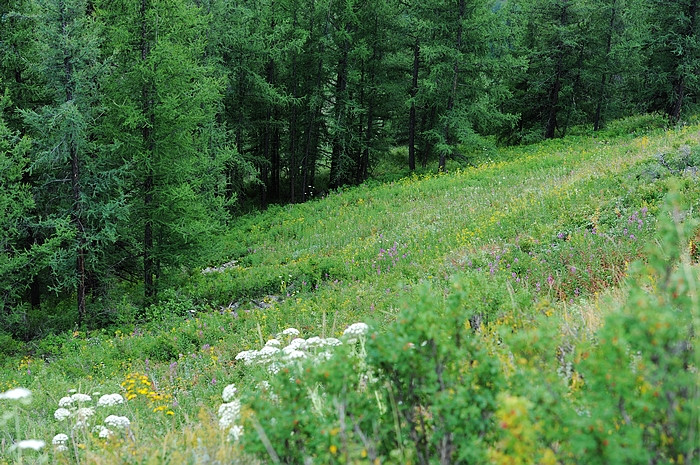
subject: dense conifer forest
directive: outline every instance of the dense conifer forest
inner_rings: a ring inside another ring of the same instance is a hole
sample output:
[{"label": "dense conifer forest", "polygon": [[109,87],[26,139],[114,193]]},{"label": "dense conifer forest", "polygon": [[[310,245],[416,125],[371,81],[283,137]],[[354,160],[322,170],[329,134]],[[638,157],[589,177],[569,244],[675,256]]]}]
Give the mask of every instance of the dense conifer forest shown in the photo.
[{"label": "dense conifer forest", "polygon": [[697,337],[700,321],[700,27],[696,0],[0,0],[0,464],[341,464],[638,465],[699,463],[700,426]]},{"label": "dense conifer forest", "polygon": [[85,322],[89,305],[123,284],[142,285],[144,305],[156,302],[167,271],[196,263],[208,241],[244,212],[274,204],[305,202],[338,187],[363,183],[395,147],[409,147],[404,164],[409,170],[446,170],[447,163],[474,164],[474,154],[501,144],[529,143],[562,136],[582,125],[599,129],[615,118],[651,112],[663,114],[675,125],[697,109],[700,71],[698,1],[616,0],[458,0],[454,1],[368,0],[274,0],[252,1],[198,0],[5,0],[0,7],[0,60],[3,233],[0,277],[3,330],[28,338],[37,334],[18,334],[8,314],[21,314],[23,304],[37,308],[56,296],[75,295],[78,326]]}]

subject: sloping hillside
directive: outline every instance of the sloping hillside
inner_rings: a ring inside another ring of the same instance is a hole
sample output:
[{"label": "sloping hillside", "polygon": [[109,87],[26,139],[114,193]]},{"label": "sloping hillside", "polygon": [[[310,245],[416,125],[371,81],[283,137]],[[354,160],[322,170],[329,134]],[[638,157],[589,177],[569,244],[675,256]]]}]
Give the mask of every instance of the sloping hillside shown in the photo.
[{"label": "sloping hillside", "polygon": [[[697,459],[697,353],[695,349],[698,315],[695,220],[700,202],[700,126],[614,138],[582,136],[502,151],[489,162],[439,175],[411,176],[389,184],[369,183],[304,204],[274,208],[242,218],[212,249],[210,267],[169,277],[176,289],[139,320],[126,319],[109,331],[69,333],[45,338],[28,354],[8,355],[0,363],[1,427],[0,463],[228,463],[494,463],[498,464],[691,463]],[[128,303],[108,302],[105,310],[129,314]],[[13,441],[32,438],[48,442],[37,453],[32,442],[13,446]]]}]

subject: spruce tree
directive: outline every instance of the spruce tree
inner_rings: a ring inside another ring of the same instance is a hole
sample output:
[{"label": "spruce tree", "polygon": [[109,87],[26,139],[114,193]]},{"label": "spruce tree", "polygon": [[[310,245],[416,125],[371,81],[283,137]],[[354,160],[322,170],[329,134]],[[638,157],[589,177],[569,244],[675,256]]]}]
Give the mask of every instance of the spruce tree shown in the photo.
[{"label": "spruce tree", "polygon": [[[3,83],[0,93],[7,91],[8,100],[2,111],[6,125],[12,131],[18,131],[21,136],[27,133],[28,127],[21,113],[22,110],[33,110],[46,103],[46,88],[41,75],[33,64],[37,62],[37,46],[39,42],[35,39],[38,26],[37,22],[36,5],[33,0],[8,0],[0,3],[0,79]],[[24,229],[23,248],[28,251],[46,239],[34,224],[35,211],[26,211],[26,225]],[[26,297],[33,307],[38,308],[44,294],[41,273],[34,273]],[[26,170],[21,181],[26,185],[33,185],[35,180],[30,171]]]}]

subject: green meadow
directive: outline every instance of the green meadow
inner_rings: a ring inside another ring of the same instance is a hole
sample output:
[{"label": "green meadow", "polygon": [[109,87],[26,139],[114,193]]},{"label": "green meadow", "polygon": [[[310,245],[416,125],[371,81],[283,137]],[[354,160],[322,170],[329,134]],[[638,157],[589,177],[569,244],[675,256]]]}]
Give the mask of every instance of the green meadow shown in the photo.
[{"label": "green meadow", "polygon": [[[121,301],[105,301],[99,314],[104,330],[64,330],[22,346],[7,336],[0,343],[0,464],[20,463],[95,464],[399,463],[540,464],[691,464],[700,460],[697,330],[699,321],[697,223],[700,204],[700,124],[670,129],[644,129],[640,121],[629,118],[593,135],[587,133],[525,146],[483,151],[472,165],[448,163],[447,172],[408,174],[384,164],[371,181],[302,204],[279,206],[240,217],[211,247],[199,269],[169,269],[160,303],[141,310],[130,297],[143,290],[128,290]],[[45,324],[60,328],[65,312],[60,303]],[[45,447],[16,447],[23,438],[45,441]]]}]

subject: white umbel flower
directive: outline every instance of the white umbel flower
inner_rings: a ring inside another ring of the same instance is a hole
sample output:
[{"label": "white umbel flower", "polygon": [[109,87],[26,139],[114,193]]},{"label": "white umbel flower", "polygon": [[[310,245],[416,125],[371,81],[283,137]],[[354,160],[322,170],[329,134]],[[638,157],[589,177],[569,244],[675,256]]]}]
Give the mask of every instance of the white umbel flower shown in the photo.
[{"label": "white umbel flower", "polygon": [[86,421],[95,414],[95,412],[94,408],[90,407],[83,407],[78,409],[75,413],[76,418],[80,421]]},{"label": "white umbel flower", "polygon": [[239,353],[235,356],[236,361],[237,360],[243,360],[246,364],[250,364],[254,361],[257,356],[258,351],[252,350],[247,350]]},{"label": "white umbel flower", "polygon": [[308,348],[313,348],[322,346],[324,342],[321,338],[317,336],[312,336],[314,337],[311,337],[305,341],[305,347]]},{"label": "white umbel flower", "polygon": [[241,404],[239,400],[234,400],[234,401],[222,404],[218,410],[219,420],[219,424],[222,429],[226,429],[230,427],[235,423],[239,416],[241,408]]},{"label": "white umbel flower", "polygon": [[59,407],[63,407],[63,408],[71,406],[73,402],[73,399],[69,396],[65,396],[60,399],[58,403]]},{"label": "white umbel flower", "polygon": [[130,421],[127,417],[123,416],[110,415],[103,421],[107,425],[116,428],[120,428],[124,429],[130,427]]},{"label": "white umbel flower", "polygon": [[280,369],[281,371],[281,366],[279,363],[275,362],[268,364],[267,367],[267,371],[273,375],[279,373]]},{"label": "white umbel flower", "polygon": [[29,449],[38,451],[45,446],[45,442],[41,440],[33,439],[24,440],[20,441],[12,446],[10,450],[18,449],[22,450]]},{"label": "white umbel flower", "polygon": [[243,435],[244,430],[242,425],[233,425],[229,431],[228,438],[229,436],[229,440],[236,442],[240,439]]},{"label": "white umbel flower", "polygon": [[124,398],[119,394],[107,394],[100,397],[97,404],[99,406],[113,406],[124,403]]},{"label": "white umbel flower", "polygon": [[271,389],[271,387],[270,383],[266,380],[263,380],[259,382],[257,386],[258,388],[266,391]]},{"label": "white umbel flower", "polygon": [[31,397],[31,391],[25,388],[15,388],[0,394],[0,400],[4,399],[13,400],[19,400],[26,399]]},{"label": "white umbel flower", "polygon": [[233,401],[237,392],[237,389],[234,384],[228,384],[224,389],[222,395],[224,402],[229,402]]},{"label": "white umbel flower", "polygon": [[96,425],[93,431],[98,433],[98,437],[104,439],[108,438],[114,434],[114,432],[108,428],[102,425]]},{"label": "white umbel flower", "polygon": [[67,446],[68,445],[58,444],[60,445],[56,445],[54,449],[56,453],[57,452],[65,452],[69,450]]},{"label": "white umbel flower", "polygon": [[271,357],[281,350],[280,349],[276,347],[267,345],[261,349],[258,353],[258,357],[263,359],[263,361],[270,358]]},{"label": "white umbel flower", "polygon": [[302,338],[294,338],[285,349],[289,348],[294,349],[304,349],[306,346],[306,340]]},{"label": "white umbel flower", "polygon": [[346,336],[357,337],[366,334],[369,328],[367,324],[360,322],[351,325],[344,331],[343,335]]},{"label": "white umbel flower", "polygon": [[55,435],[52,441],[53,446],[54,445],[65,445],[69,439],[67,435],[63,433],[60,433]]},{"label": "white umbel flower", "polygon": [[300,331],[295,328],[288,328],[283,331],[282,332],[283,335],[293,336],[297,336],[300,335]]},{"label": "white umbel flower", "polygon": [[87,420],[80,419],[77,419],[73,425],[73,430],[77,430],[82,428],[86,428],[90,425],[89,424]]},{"label": "white umbel flower", "polygon": [[72,415],[71,411],[65,408],[59,408],[54,412],[54,416],[58,421],[62,421],[68,418]]},{"label": "white umbel flower", "polygon": [[277,339],[273,338],[273,339],[268,340],[265,345],[268,346],[272,346],[277,347],[281,346],[281,342]]},{"label": "white umbel flower", "polygon": [[80,393],[76,393],[71,395],[71,399],[76,402],[82,403],[86,402],[90,402],[92,399],[90,395]]},{"label": "white umbel flower", "polygon": [[298,350],[292,350],[288,352],[287,353],[287,358],[291,360],[304,359],[307,357],[306,353],[302,351]]}]

